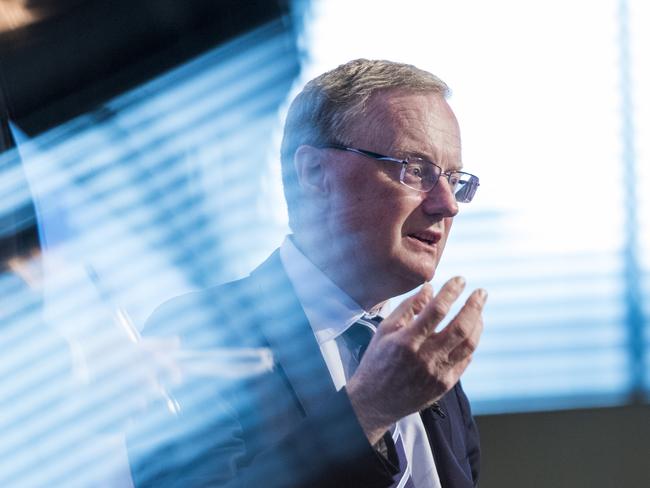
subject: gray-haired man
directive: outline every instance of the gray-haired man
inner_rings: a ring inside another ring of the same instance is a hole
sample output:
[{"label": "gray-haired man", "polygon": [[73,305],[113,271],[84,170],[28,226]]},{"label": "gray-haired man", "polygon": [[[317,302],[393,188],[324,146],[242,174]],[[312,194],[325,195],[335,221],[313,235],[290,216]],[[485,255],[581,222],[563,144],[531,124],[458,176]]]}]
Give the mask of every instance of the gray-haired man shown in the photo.
[{"label": "gray-haired man", "polygon": [[[310,81],[289,108],[282,147],[283,180],[292,232],[275,253],[246,279],[175,299],[159,309],[149,323],[149,334],[179,334],[186,347],[198,348],[228,345],[272,347],[276,363],[274,371],[243,384],[215,387],[199,402],[195,396],[206,384],[185,385],[189,405],[198,405],[196,413],[208,411],[207,420],[185,428],[160,451],[166,462],[156,468],[134,470],[136,484],[279,486],[404,486],[458,488],[477,485],[479,452],[477,431],[459,381],[477,345],[483,325],[481,316],[487,293],[477,289],[445,329],[436,329],[464,288],[462,277],[450,279],[435,296],[430,285],[460,204],[471,200],[479,184],[478,177],[462,171],[459,125],[446,100],[449,88],[435,76],[412,66],[385,61],[354,60]],[[380,322],[387,300],[422,287]],[[178,323],[178,310],[210,310],[191,322]]]}]

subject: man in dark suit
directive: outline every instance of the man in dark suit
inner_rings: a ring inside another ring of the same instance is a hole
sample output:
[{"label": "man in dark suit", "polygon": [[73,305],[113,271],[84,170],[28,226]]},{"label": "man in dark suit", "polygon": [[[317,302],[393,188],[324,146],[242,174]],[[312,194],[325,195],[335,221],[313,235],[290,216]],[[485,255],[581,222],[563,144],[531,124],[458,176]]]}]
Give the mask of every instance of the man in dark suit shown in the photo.
[{"label": "man in dark suit", "polygon": [[[263,486],[380,487],[403,486],[457,488],[477,486],[479,456],[478,433],[459,381],[480,339],[485,291],[476,289],[444,329],[436,330],[465,286],[461,277],[452,278],[434,295],[430,285],[459,205],[472,200],[479,178],[462,171],[458,123],[446,100],[448,87],[434,75],[406,64],[356,59],[310,81],[293,102],[288,112],[282,148],[283,180],[292,233],[272,256],[245,279],[171,300],[154,314],[144,331],[150,335],[179,335],[184,348],[201,349],[220,347],[269,348],[274,356],[274,370],[245,381],[219,382],[190,378],[176,393],[183,412],[160,429],[156,413],[140,424],[130,443],[134,481],[137,486]],[[387,314],[387,300],[420,287],[419,291]]]}]

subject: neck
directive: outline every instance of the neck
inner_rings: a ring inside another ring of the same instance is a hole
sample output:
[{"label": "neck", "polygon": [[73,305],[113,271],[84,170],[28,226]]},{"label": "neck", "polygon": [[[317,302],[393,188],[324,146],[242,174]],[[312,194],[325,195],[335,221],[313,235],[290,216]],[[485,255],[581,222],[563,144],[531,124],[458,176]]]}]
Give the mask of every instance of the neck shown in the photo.
[{"label": "neck", "polygon": [[[300,251],[334,283],[366,311],[374,311],[381,307],[392,296],[379,286],[382,280],[377,280],[372,272],[361,272],[358,266],[359,262],[353,262],[354,257],[345,251],[344,246],[334,244],[338,240],[309,238],[303,233],[297,232],[292,235],[293,242]],[[351,257],[346,259],[347,255]]]}]

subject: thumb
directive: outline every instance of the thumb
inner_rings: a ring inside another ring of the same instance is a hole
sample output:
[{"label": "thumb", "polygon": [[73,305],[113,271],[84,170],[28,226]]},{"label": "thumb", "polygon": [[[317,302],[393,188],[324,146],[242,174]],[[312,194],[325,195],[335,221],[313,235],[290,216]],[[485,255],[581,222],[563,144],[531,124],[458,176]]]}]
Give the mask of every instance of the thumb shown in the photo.
[{"label": "thumb", "polygon": [[427,282],[422,286],[418,292],[401,302],[393,312],[382,321],[377,331],[377,335],[381,335],[397,331],[408,325],[413,319],[417,315],[421,312],[433,297],[433,290],[431,284]]}]

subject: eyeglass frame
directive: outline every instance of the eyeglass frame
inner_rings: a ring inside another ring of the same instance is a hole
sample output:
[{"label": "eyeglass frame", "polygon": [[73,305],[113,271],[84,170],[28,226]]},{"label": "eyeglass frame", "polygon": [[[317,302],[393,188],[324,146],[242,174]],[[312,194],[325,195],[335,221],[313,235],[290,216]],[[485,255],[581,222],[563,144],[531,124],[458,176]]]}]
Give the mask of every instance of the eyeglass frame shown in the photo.
[{"label": "eyeglass frame", "polygon": [[408,156],[403,159],[395,158],[371,151],[347,146],[339,144],[327,144],[319,147],[323,149],[332,149],[351,152],[373,159],[381,161],[385,161],[397,163],[402,165],[402,169],[400,173],[400,182],[409,188],[421,192],[428,192],[434,189],[442,176],[446,178],[449,184],[451,184],[450,178],[454,174],[465,175],[469,177],[468,185],[472,185],[473,189],[470,194],[469,199],[459,200],[456,197],[456,192],[453,197],[460,203],[470,203],[475,195],[476,191],[480,185],[480,179],[475,175],[462,171],[443,171],[441,167],[431,161],[423,158],[417,157],[420,161],[430,164],[438,169],[438,174],[430,189],[421,189],[415,188],[404,182],[405,172],[409,162]]}]

